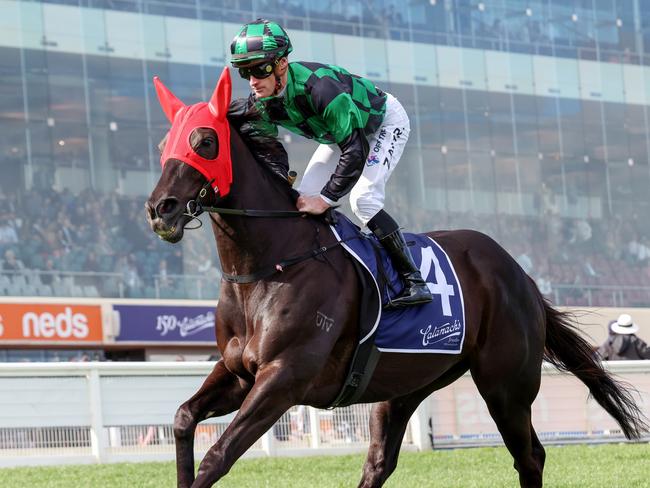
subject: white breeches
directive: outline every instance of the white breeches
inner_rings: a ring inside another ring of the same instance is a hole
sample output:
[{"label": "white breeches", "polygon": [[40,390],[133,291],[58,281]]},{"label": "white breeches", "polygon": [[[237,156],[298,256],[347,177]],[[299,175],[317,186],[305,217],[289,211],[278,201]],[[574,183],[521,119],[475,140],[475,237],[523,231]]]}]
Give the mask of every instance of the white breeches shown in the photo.
[{"label": "white breeches", "polygon": [[[387,181],[400,159],[409,136],[410,130],[410,123],[406,112],[398,100],[388,93],[385,117],[382,124],[376,132],[368,138],[370,151],[365,163],[363,171],[359,179],[350,192],[350,204],[355,215],[362,221],[364,225],[384,207],[385,189]],[[318,195],[333,174],[338,163],[341,152],[337,145],[320,144],[308,164],[298,189],[300,193],[309,196]]]}]

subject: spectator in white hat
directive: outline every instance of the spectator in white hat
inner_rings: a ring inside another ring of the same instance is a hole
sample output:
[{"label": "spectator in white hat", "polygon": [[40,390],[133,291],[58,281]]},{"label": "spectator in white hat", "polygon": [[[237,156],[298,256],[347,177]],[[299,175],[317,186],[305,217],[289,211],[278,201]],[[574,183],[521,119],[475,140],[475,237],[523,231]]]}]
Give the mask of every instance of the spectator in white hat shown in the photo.
[{"label": "spectator in white hat", "polygon": [[650,359],[650,349],[644,341],[635,335],[639,328],[637,324],[633,322],[632,317],[628,314],[621,314],[617,320],[610,322],[609,329],[609,335],[606,341],[598,348],[598,352],[603,360],[631,360]]}]

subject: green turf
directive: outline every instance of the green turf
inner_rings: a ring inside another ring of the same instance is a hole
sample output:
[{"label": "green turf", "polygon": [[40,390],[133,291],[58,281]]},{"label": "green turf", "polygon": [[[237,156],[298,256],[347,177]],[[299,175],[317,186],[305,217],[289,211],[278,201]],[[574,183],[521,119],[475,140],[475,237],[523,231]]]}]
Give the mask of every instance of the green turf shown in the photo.
[{"label": "green turf", "polygon": [[[650,487],[650,444],[548,447],[545,474],[545,487],[633,488]],[[385,486],[390,487],[442,487],[446,488],[505,487],[518,486],[516,474],[512,467],[512,461],[505,448],[482,448],[402,454],[398,467]],[[256,488],[355,487],[360,477],[363,455],[301,458],[277,458],[240,461],[217,486],[226,488],[252,487]],[[175,486],[175,470],[172,463],[138,463],[106,465],[0,469],[0,487],[15,488],[62,487],[86,488],[103,487],[158,488]]]}]

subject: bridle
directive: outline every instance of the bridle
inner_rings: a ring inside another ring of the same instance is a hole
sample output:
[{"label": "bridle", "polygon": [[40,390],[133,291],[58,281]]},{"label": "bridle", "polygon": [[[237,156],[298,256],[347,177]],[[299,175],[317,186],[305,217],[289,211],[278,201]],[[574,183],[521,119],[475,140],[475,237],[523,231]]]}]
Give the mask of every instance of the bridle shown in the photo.
[{"label": "bridle", "polygon": [[[198,217],[205,211],[205,207],[201,204],[201,200],[207,196],[207,192],[214,182],[214,178],[205,183],[199,191],[195,198],[187,202],[185,211],[182,215],[189,217],[189,219],[184,226],[184,230],[194,230],[202,227],[203,223]],[[195,225],[190,228],[189,223],[195,223]],[[218,190],[214,191],[218,193]]]}]

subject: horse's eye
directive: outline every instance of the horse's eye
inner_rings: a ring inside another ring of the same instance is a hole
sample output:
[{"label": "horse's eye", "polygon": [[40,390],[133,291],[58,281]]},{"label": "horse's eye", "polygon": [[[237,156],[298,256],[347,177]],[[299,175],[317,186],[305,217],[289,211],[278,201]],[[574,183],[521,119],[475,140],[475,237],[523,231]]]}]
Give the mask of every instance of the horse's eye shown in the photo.
[{"label": "horse's eye", "polygon": [[218,148],[219,144],[218,137],[214,129],[201,127],[196,129],[191,133],[189,142],[192,149],[200,156],[206,159],[211,160],[216,158],[218,154]]}]

